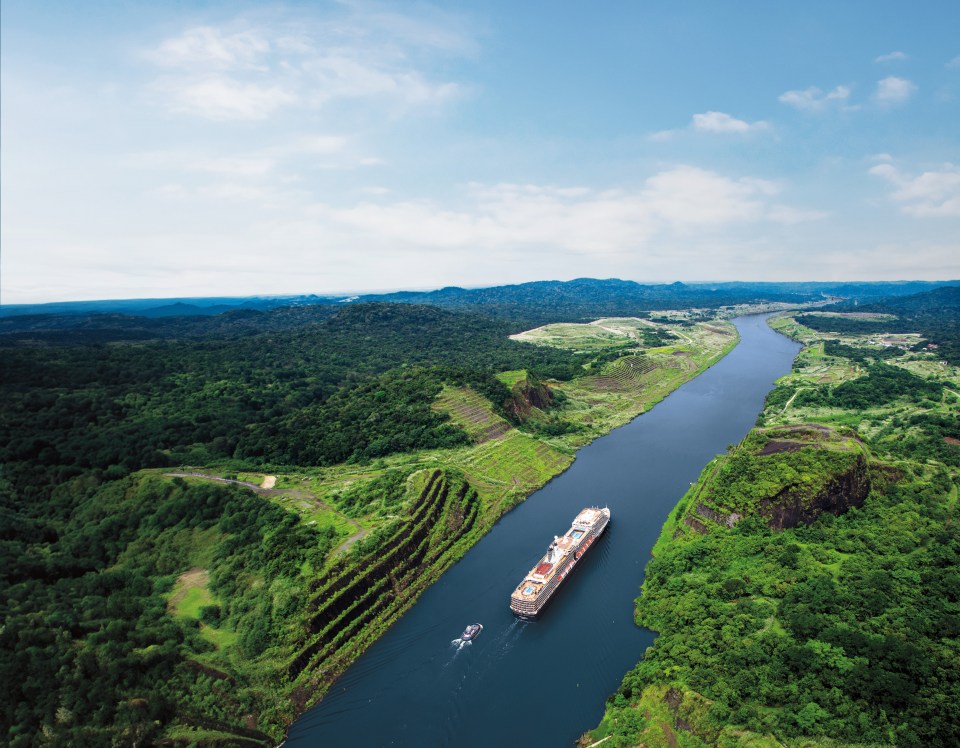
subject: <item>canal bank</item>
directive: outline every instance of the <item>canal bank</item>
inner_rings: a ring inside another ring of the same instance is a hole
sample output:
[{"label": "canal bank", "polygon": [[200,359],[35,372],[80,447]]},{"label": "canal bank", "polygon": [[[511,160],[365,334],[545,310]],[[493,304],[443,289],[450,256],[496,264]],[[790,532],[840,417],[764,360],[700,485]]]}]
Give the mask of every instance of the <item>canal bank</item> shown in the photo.
[{"label": "canal bank", "polygon": [[[742,438],[751,427],[774,380],[788,371],[799,346],[766,327],[766,314],[736,319],[742,342],[728,356],[636,420],[583,448],[568,470],[502,519],[463,559],[422,595],[418,603],[340,678],[318,706],[301,717],[290,729],[288,745],[414,745],[487,746],[492,744],[567,745],[599,719],[606,698],[653,640],[653,634],[633,626],[632,608],[649,554],[667,514],[711,458]],[[613,517],[609,530],[537,622],[515,620],[508,607],[509,593],[554,537],[584,505],[610,506]],[[451,644],[465,625],[474,621],[484,624],[483,634],[464,648]]]}]

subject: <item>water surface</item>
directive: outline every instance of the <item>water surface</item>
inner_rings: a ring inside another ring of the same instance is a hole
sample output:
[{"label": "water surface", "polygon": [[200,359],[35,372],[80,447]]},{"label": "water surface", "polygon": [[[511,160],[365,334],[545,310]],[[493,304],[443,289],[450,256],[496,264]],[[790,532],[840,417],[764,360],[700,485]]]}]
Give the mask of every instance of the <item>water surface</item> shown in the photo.
[{"label": "water surface", "polygon": [[[338,680],[320,704],[300,718],[289,730],[289,746],[449,746],[459,748],[498,746],[566,746],[601,720],[605,700],[653,641],[654,634],[633,625],[632,612],[649,555],[667,515],[710,459],[741,439],[750,429],[774,380],[787,372],[800,346],[766,327],[766,314],[735,319],[742,342],[719,363],[679,389],[647,413],[579,451],[572,467],[507,515],[422,597],[409,611]],[[508,609],[510,592],[543,553],[554,535],[563,533],[579,510],[592,503],[611,507],[612,524],[534,622],[517,620]],[[469,623],[483,623],[484,632],[462,648],[451,643]]]}]

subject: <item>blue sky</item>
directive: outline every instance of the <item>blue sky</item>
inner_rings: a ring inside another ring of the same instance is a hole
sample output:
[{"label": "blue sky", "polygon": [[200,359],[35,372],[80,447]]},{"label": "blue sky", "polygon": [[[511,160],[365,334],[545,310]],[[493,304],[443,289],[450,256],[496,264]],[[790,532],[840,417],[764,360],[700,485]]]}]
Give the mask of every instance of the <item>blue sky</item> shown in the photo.
[{"label": "blue sky", "polygon": [[348,292],[614,276],[642,281],[947,279],[960,273],[960,2],[849,2],[578,2],[310,3],[74,2],[3,0],[1,21],[0,302],[11,303],[108,298]]}]

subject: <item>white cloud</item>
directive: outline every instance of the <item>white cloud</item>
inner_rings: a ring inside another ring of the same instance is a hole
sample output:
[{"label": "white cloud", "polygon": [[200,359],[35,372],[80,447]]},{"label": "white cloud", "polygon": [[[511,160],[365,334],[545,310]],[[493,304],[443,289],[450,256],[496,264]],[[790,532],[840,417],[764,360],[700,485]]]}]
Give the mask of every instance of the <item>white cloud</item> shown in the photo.
[{"label": "white cloud", "polygon": [[477,45],[458,28],[452,16],[424,19],[372,9],[368,6],[347,4],[340,6],[341,17],[313,23],[289,20],[281,14],[269,23],[251,23],[242,18],[220,26],[207,25],[190,28],[161,42],[143,54],[145,60],[166,72],[152,87],[163,94],[172,112],[216,120],[256,120],[269,118],[281,109],[294,106],[320,110],[334,102],[368,102],[391,113],[443,102],[464,92],[462,83],[431,79],[418,64],[427,55],[473,54]]},{"label": "white cloud", "polygon": [[196,151],[180,150],[159,150],[133,154],[124,160],[125,164],[135,168],[164,172],[175,171],[207,173],[230,177],[258,177],[270,172],[276,167],[276,159],[265,155],[253,154],[234,156],[209,156]]},{"label": "white cloud", "polygon": [[339,135],[312,135],[294,136],[286,139],[282,144],[268,147],[264,152],[272,156],[286,158],[313,155],[327,156],[343,152],[349,144],[349,138]]},{"label": "white cloud", "polygon": [[260,176],[273,170],[276,164],[275,159],[250,157],[225,157],[223,158],[207,158],[199,160],[194,166],[195,170],[234,177]]},{"label": "white cloud", "polygon": [[198,67],[226,70],[251,67],[262,69],[260,62],[271,50],[271,43],[255,30],[243,30],[231,33],[211,26],[203,26],[189,29],[179,36],[167,39],[144,55],[155,64],[165,67],[192,69]]},{"label": "white cloud", "polygon": [[705,132],[720,133],[733,133],[744,134],[768,129],[769,125],[766,121],[758,121],[751,123],[736,118],[726,113],[714,111],[707,112],[693,115],[692,126],[694,130]]},{"label": "white cloud", "polygon": [[674,130],[661,130],[648,134],[647,139],[654,142],[667,142],[673,139],[678,132]]},{"label": "white cloud", "polygon": [[[382,165],[384,160],[359,150],[347,137],[337,135],[305,134],[298,136],[288,136],[280,142],[248,150],[216,153],[214,149],[173,149],[146,151],[131,154],[119,162],[126,168],[151,173],[160,184],[146,191],[165,198],[261,198],[275,205],[296,203],[310,187],[306,186],[319,172],[360,170]],[[172,172],[177,183],[167,183]]]},{"label": "white cloud", "polygon": [[839,85],[827,93],[822,92],[818,87],[813,86],[803,90],[793,90],[785,92],[778,97],[779,101],[800,110],[809,111],[821,111],[832,105],[844,106],[849,99],[851,92],[850,87]]},{"label": "white cloud", "polygon": [[917,90],[917,86],[910,80],[894,76],[890,76],[878,81],[874,95],[874,99],[882,105],[893,106],[905,103],[913,94]]},{"label": "white cloud", "polygon": [[411,69],[396,69],[388,65],[376,65],[367,60],[355,58],[352,53],[338,51],[315,56],[302,63],[305,74],[304,86],[312,103],[319,106],[333,99],[356,99],[381,97],[402,103],[407,106],[440,101],[454,97],[462,91],[457,83],[434,83],[429,81],[420,73]]},{"label": "white cloud", "polygon": [[876,57],[874,61],[876,63],[883,63],[904,61],[908,59],[908,54],[898,50]]},{"label": "white cloud", "polygon": [[298,98],[295,93],[275,85],[266,86],[255,83],[245,83],[226,76],[212,76],[198,79],[166,79],[157,83],[155,89],[165,94],[168,98],[170,108],[175,112],[191,114],[213,120],[264,120],[279,109],[297,102]]},{"label": "white cloud", "polygon": [[657,236],[692,236],[737,225],[759,222],[790,224],[821,218],[822,214],[772,203],[770,199],[780,191],[779,184],[751,177],[736,179],[695,167],[681,166],[652,175],[636,190],[595,190],[583,187],[561,188],[550,186],[509,184],[469,185],[464,196],[468,205],[457,210],[431,201],[368,202],[344,208],[324,204],[312,206],[312,216],[326,227],[337,227],[364,238],[356,241],[384,246],[442,250],[467,249],[497,252],[519,249],[526,251],[562,251],[577,254],[609,256],[641,249]]},{"label": "white cloud", "polygon": [[819,280],[844,280],[859,279],[882,280],[922,279],[939,280],[958,277],[957,257],[960,253],[960,246],[956,243],[950,244],[940,241],[906,240],[869,243],[861,248],[845,246],[841,249],[816,256],[816,261],[810,268],[810,273]]},{"label": "white cloud", "polygon": [[882,163],[870,168],[869,173],[884,179],[896,188],[891,194],[891,199],[900,204],[900,210],[904,213],[917,217],[960,217],[960,168],[948,162],[937,170],[926,171],[917,176],[907,176],[890,163]]},{"label": "white cloud", "polygon": [[949,69],[960,69],[960,54],[946,63],[945,67]]},{"label": "white cloud", "polygon": [[694,114],[688,128],[672,130],[664,130],[648,134],[647,139],[654,142],[667,142],[683,132],[688,130],[700,133],[745,135],[765,131],[771,129],[769,123],[765,121],[748,122],[734,117],[724,112],[712,111]]}]

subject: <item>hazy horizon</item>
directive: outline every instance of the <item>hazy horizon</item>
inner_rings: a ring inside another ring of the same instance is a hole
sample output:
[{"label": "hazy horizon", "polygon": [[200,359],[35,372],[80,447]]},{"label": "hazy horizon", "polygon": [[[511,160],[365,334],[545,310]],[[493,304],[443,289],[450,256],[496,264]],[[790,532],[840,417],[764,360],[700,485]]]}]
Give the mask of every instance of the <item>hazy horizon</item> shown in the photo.
[{"label": "hazy horizon", "polygon": [[[324,292],[232,295],[182,296],[109,297],[101,298],[69,298],[30,302],[0,302],[0,307],[41,306],[47,305],[134,302],[181,302],[217,300],[222,301],[233,301],[251,299],[277,299],[310,297],[339,299],[399,293],[428,293],[446,288],[459,288],[467,291],[543,282],[567,282],[550,277],[513,284],[473,285],[457,285],[438,287],[402,287]],[[960,278],[925,279],[903,278],[879,281],[866,281],[859,279],[832,281],[811,280],[781,281],[737,280],[695,280],[649,281],[619,278],[607,278],[601,279],[582,277],[569,280],[617,280],[637,283],[646,286],[669,285],[676,283],[693,286],[708,286],[712,284],[823,284],[827,285],[840,284],[886,284],[890,285],[916,283],[945,284],[960,284]]]}]

